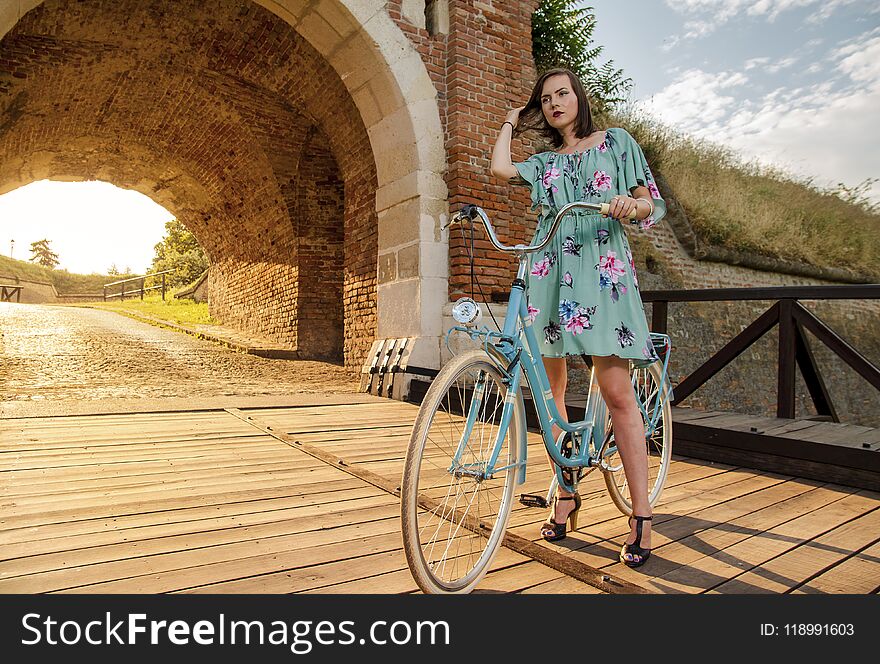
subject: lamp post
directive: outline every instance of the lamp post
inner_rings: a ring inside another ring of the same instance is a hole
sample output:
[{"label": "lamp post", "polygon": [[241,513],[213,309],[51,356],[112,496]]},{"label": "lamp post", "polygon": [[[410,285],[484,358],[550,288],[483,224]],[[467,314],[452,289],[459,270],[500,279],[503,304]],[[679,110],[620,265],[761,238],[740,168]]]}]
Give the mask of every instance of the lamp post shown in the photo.
[{"label": "lamp post", "polygon": [[10,258],[13,258],[14,243],[15,243],[14,239],[10,239]]}]

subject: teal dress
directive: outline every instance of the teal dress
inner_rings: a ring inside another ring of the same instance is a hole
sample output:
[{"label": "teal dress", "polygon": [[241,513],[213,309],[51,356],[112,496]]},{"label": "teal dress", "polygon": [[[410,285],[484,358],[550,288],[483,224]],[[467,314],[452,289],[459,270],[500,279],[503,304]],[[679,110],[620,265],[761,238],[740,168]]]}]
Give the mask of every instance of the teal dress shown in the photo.
[{"label": "teal dress", "polygon": [[[536,327],[543,357],[562,357],[573,355],[614,356],[644,362],[656,359],[639,291],[638,280],[624,226],[631,223],[577,209],[563,220],[556,235],[543,253],[532,255],[528,285],[529,322]],[[569,155],[549,151],[537,154],[515,165],[522,179],[531,189],[532,209],[540,210],[535,240],[544,237],[558,210],[572,201],[608,202],[616,195],[630,195],[633,188],[643,186],[649,189],[655,207],[652,217],[633,223],[645,231],[665,215],[665,206],[641,149],[629,133],[620,128],[607,129],[604,141],[593,148]]]}]

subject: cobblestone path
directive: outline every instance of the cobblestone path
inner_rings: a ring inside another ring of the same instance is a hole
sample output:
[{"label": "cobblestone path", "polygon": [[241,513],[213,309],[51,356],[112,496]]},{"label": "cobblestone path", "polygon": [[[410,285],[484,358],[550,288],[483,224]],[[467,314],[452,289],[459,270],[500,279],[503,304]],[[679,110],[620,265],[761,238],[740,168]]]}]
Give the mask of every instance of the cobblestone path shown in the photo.
[{"label": "cobblestone path", "polygon": [[142,323],[112,312],[84,308],[8,303],[0,303],[0,401],[187,398],[229,396],[289,395],[296,393],[336,393],[357,391],[358,383],[355,376],[339,365],[321,362],[266,359],[234,351],[220,345],[177,332]]}]

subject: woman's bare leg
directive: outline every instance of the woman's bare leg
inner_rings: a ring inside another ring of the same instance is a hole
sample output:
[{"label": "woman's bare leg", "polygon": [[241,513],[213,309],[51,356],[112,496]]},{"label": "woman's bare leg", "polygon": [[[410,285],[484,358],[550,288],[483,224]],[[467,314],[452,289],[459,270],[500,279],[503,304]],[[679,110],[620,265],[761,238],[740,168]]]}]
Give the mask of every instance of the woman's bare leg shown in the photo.
[{"label": "woman's bare leg", "polygon": [[[614,356],[604,357],[594,356],[593,360],[602,396],[610,412],[614,431],[615,441],[621,456],[628,485],[634,514],[641,516],[652,516],[652,510],[648,500],[648,462],[643,420],[637,404],[631,382],[628,360]],[[646,549],[651,547],[651,521],[643,522],[641,546]],[[633,519],[630,525],[631,531],[625,543],[630,544],[636,540],[636,523]]]}]

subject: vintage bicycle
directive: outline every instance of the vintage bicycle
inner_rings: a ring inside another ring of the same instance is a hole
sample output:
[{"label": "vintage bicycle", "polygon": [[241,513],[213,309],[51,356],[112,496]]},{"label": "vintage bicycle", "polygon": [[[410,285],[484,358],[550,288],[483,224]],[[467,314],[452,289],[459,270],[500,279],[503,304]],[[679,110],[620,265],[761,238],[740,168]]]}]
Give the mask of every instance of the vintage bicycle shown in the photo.
[{"label": "vintage bicycle", "polygon": [[[555,468],[546,496],[524,494],[521,503],[546,507],[558,484],[573,492],[582,478],[597,467],[602,472],[610,497],[624,515],[632,514],[632,506],[609,415],[592,372],[583,421],[570,423],[563,420],[554,402],[527,309],[526,280],[531,254],[543,250],[555,235],[564,217],[577,207],[608,215],[608,205],[574,201],[559,210],[545,237],[536,244],[507,246],[500,242],[486,213],[476,205],[465,205],[447,224],[481,221],[490,240],[499,251],[514,254],[518,262],[517,276],[511,287],[504,321],[497,332],[486,326],[479,328],[480,306],[471,298],[462,298],[452,309],[457,323],[447,334],[467,334],[477,348],[460,353],[447,362],[428,388],[414,424],[405,461],[401,487],[401,520],[405,555],[416,583],[425,593],[466,593],[472,591],[485,575],[502,543],[514,499],[515,488],[526,481],[527,437],[522,379],[524,375],[534,403],[543,442]],[[668,335],[650,333],[659,361],[631,362],[631,380],[645,426],[645,439],[649,462],[649,502],[654,505],[661,494],[668,470],[672,444],[671,387],[667,372],[671,348]],[[550,433],[554,424],[563,430],[555,440]]]}]

